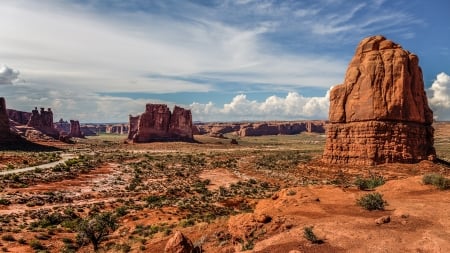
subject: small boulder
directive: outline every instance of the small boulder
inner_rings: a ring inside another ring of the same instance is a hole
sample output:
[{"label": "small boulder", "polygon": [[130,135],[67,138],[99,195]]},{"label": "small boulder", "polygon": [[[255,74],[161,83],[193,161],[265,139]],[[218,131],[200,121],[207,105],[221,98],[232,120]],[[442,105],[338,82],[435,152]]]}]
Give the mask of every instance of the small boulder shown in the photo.
[{"label": "small boulder", "polygon": [[173,236],[169,239],[165,247],[165,253],[190,253],[192,252],[194,248],[193,244],[190,239],[183,235],[180,231],[176,231]]},{"label": "small boulder", "polygon": [[381,225],[387,223],[389,223],[391,219],[390,216],[383,216],[381,217],[376,219],[375,222],[377,225]]}]

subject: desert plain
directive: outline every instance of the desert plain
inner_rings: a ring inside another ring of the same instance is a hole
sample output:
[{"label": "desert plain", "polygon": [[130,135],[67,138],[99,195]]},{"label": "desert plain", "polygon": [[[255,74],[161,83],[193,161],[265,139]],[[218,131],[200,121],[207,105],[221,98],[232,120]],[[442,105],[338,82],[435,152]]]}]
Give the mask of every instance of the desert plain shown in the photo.
[{"label": "desert plain", "polygon": [[[79,223],[101,213],[108,213],[116,217],[116,226],[100,240],[98,252],[164,252],[168,241],[178,230],[203,252],[450,252],[450,195],[448,191],[423,182],[424,176],[431,174],[450,175],[450,171],[446,161],[450,161],[450,123],[438,122],[433,125],[435,129],[435,146],[439,162],[424,161],[412,164],[393,163],[369,166],[331,165],[323,163],[321,159],[325,142],[325,135],[320,133],[303,133],[296,135],[280,135],[253,137],[238,137],[228,134],[219,139],[205,135],[194,135],[195,142],[156,142],[141,144],[124,143],[125,135],[105,134],[75,140],[75,145],[57,141],[40,142],[39,150],[3,150],[0,154],[0,224],[0,247],[2,252],[94,252],[93,246],[89,240],[79,240]],[[379,192],[387,203],[383,210],[367,210],[356,204],[362,195]],[[380,185],[369,189],[361,186],[361,180],[377,180]],[[310,227],[318,241],[310,241],[304,233]],[[62,161],[51,166],[42,165]],[[233,138],[239,144],[230,144]]]}]

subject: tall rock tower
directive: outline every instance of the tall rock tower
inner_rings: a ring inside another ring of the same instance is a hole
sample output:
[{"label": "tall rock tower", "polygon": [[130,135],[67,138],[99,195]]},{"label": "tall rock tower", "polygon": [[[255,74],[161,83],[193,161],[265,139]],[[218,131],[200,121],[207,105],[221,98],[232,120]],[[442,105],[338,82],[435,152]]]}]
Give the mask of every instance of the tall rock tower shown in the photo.
[{"label": "tall rock tower", "polygon": [[429,107],[425,93],[421,69],[418,64],[418,57],[382,36],[373,36],[364,39],[360,42],[346,72],[344,83],[336,86],[331,90],[330,99],[329,123],[327,127],[327,136],[323,159],[326,163],[370,165],[393,162],[412,163],[427,159],[431,160],[435,158],[435,151],[433,147],[433,138],[434,130],[431,125],[433,121],[433,113]]}]

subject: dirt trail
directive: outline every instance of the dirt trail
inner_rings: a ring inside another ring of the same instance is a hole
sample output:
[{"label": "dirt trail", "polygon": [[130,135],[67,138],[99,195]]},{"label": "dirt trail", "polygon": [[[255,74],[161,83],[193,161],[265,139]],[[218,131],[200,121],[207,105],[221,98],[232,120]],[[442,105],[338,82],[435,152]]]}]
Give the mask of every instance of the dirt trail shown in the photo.
[{"label": "dirt trail", "polygon": [[45,169],[50,168],[63,163],[70,159],[74,158],[77,156],[74,154],[68,153],[66,154],[62,154],[61,157],[62,159],[58,161],[45,164],[17,169],[2,171],[0,171],[0,175],[5,175],[19,173],[35,170],[36,168]]}]

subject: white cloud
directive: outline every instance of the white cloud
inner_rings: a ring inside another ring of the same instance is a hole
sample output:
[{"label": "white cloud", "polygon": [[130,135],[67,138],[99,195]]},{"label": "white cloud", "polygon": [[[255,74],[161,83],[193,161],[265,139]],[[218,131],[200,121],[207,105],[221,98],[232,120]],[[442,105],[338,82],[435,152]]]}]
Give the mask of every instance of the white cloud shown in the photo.
[{"label": "white cloud", "polygon": [[189,106],[192,111],[194,120],[203,121],[216,121],[261,120],[288,120],[311,119],[325,119],[328,117],[329,99],[329,90],[325,97],[305,97],[295,92],[289,92],[286,97],[270,96],[265,101],[259,102],[255,100],[249,100],[245,94],[240,94],[234,97],[231,102],[223,105],[223,107],[219,107],[210,102],[206,104],[197,103],[193,103]]},{"label": "white cloud", "polygon": [[442,120],[449,120],[450,118],[450,76],[443,72],[438,74],[435,80],[429,89],[429,103],[434,112],[435,118]]},{"label": "white cloud", "polygon": [[[185,76],[209,73],[207,76],[219,81],[238,81],[242,83],[269,83],[273,85],[289,85],[294,87],[311,86],[327,87],[340,81],[341,77],[335,73],[343,73],[346,63],[341,60],[315,55],[303,55],[273,51],[262,37],[274,29],[274,22],[260,22],[249,27],[229,25],[205,15],[189,14],[189,18],[179,20],[172,17],[153,13],[118,11],[101,13],[87,6],[51,1],[7,1],[0,7],[0,38],[2,45],[0,52],[3,61],[20,69],[22,77],[29,82],[51,83],[76,89],[92,91],[127,91],[148,92],[211,91],[214,86],[186,81],[168,80],[146,77],[152,74],[172,76]],[[193,11],[202,12],[194,7]]]},{"label": "white cloud", "polygon": [[18,81],[19,71],[13,69],[5,65],[1,66],[0,67],[0,85],[5,85],[12,84],[17,81]]}]

